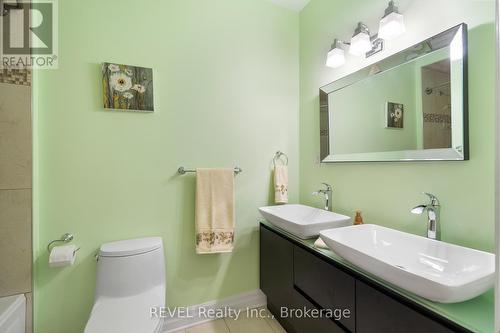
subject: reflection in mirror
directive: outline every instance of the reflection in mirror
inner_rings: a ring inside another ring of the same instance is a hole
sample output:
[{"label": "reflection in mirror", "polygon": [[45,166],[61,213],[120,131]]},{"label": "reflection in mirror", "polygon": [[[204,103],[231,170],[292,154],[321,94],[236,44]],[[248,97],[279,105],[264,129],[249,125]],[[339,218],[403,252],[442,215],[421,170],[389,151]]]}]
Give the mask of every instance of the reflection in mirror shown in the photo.
[{"label": "reflection in mirror", "polygon": [[423,131],[423,149],[451,148],[452,141],[451,134],[451,106],[450,73],[450,62],[448,58],[422,67],[421,71],[422,85],[422,89]]},{"label": "reflection in mirror", "polygon": [[465,41],[466,25],[460,25],[328,85],[320,89],[321,155],[323,162],[368,161],[447,160],[463,160],[468,158],[467,154],[466,103],[467,99],[466,82],[466,48]]}]

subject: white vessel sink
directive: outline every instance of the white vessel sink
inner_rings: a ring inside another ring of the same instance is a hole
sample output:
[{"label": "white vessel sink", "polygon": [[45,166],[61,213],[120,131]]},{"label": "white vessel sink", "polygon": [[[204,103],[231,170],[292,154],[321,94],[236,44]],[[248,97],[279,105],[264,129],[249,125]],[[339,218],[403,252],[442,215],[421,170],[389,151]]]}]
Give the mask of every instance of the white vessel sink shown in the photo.
[{"label": "white vessel sink", "polygon": [[286,204],[288,205],[261,207],[259,210],[263,217],[271,223],[278,227],[283,229],[303,239],[317,237],[320,231],[326,229],[342,227],[351,225],[351,218],[347,216],[320,209],[298,204]]},{"label": "white vessel sink", "polygon": [[475,297],[490,289],[494,285],[495,258],[493,254],[443,242],[375,225],[367,224],[363,225],[320,231],[320,237],[333,251],[360,268],[381,278],[397,286],[430,300],[443,303],[451,303],[464,301]]}]

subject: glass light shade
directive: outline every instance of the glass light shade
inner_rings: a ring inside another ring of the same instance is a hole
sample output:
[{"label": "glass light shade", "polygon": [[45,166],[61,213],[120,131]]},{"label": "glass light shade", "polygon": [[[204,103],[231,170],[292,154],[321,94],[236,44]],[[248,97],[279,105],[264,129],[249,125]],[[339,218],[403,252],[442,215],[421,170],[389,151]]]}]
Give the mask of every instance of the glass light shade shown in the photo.
[{"label": "glass light shade", "polygon": [[352,37],[351,40],[351,44],[349,48],[349,53],[355,56],[361,56],[365,54],[372,49],[372,45],[370,40],[370,36],[366,33],[364,32],[360,32]]},{"label": "glass light shade", "polygon": [[381,19],[379,25],[378,37],[385,40],[390,40],[402,35],[405,31],[404,16],[396,12],[392,12]]},{"label": "glass light shade", "polygon": [[336,47],[329,51],[327,55],[326,66],[333,68],[337,68],[345,64],[346,60],[345,59],[345,54],[343,49]]}]

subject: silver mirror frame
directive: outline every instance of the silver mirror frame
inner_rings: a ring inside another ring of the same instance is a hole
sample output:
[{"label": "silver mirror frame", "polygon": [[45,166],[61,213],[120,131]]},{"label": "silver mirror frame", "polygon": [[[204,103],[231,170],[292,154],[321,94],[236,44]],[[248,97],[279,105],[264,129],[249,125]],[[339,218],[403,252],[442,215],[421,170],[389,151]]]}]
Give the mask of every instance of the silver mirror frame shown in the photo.
[{"label": "silver mirror frame", "polygon": [[[386,58],[319,88],[320,130],[320,153],[321,163],[356,162],[384,162],[433,161],[461,161],[469,159],[468,107],[468,54],[467,25],[462,23]],[[453,148],[441,149],[430,149],[366,153],[344,154],[335,154],[330,151],[329,118],[329,101],[328,94],[353,84],[361,80],[369,77],[373,66],[377,66],[377,74],[399,66],[407,62],[448,46],[459,32],[462,38],[462,82],[463,88],[462,101],[463,117],[461,130],[463,134],[463,141],[461,145],[457,145]],[[427,45],[430,50],[423,51],[415,57],[407,60],[409,56],[413,54],[421,45]]]}]

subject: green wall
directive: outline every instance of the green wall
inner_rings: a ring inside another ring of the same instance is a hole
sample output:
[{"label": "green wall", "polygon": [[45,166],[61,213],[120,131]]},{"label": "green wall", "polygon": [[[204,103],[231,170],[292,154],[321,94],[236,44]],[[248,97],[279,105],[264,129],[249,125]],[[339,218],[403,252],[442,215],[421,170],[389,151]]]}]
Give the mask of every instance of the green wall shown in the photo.
[{"label": "green wall", "polygon": [[[441,215],[442,240],[490,251],[494,249],[494,88],[495,84],[494,63],[494,2],[469,0],[456,2],[446,0],[432,1],[402,1],[408,32],[397,41],[387,43],[385,52],[380,57],[393,53],[397,47],[406,47],[439,32],[424,29],[444,30],[465,20],[469,25],[469,91],[470,160],[462,162],[428,162],[319,164],[319,109],[318,88],[332,81],[354,67],[366,66],[357,59],[348,58],[347,68],[332,70],[324,66],[329,45],[335,37],[349,38],[349,30],[360,20],[373,20],[374,16],[386,6],[386,1],[314,0],[300,14],[300,177],[301,203],[319,206],[320,202],[309,194],[319,187],[321,182],[328,182],[334,186],[333,204],[335,210],[352,216],[354,210],[361,209],[364,214],[365,222],[379,224],[425,236],[426,218],[409,213],[412,207],[425,201],[422,191],[432,192],[438,196],[442,204]],[[450,8],[445,18],[439,13],[445,8]],[[352,135],[363,135],[363,131],[353,131]],[[432,13],[425,9],[430,7],[434,8]]]},{"label": "green wall", "polygon": [[[113,0],[59,1],[59,70],[37,71],[34,82],[36,123],[35,226],[35,325],[37,333],[82,332],[93,303],[96,261],[93,256],[101,243],[115,240],[153,235],[163,236],[167,266],[167,302],[170,306],[196,304],[258,289],[258,207],[270,203],[272,158],[277,149],[286,152],[290,160],[290,201],[298,201],[298,98],[299,94],[298,59],[298,14],[274,5],[267,0]],[[196,255],[194,245],[194,201],[195,179],[193,175],[177,176],[176,171],[180,165],[187,167],[231,167],[238,164],[244,171],[236,179],[236,240],[234,253],[219,255]],[[148,114],[103,111],[101,103],[100,65],[103,61],[153,67],[156,111]],[[75,266],[63,269],[49,269],[45,245],[65,232],[75,234],[75,244],[81,247]]]}]

